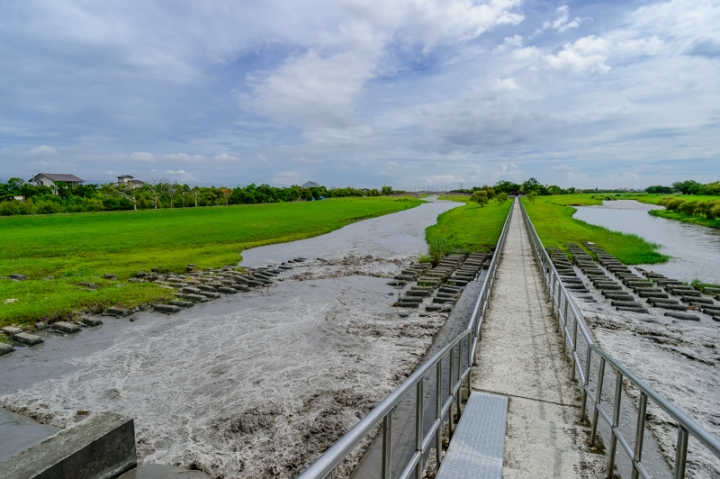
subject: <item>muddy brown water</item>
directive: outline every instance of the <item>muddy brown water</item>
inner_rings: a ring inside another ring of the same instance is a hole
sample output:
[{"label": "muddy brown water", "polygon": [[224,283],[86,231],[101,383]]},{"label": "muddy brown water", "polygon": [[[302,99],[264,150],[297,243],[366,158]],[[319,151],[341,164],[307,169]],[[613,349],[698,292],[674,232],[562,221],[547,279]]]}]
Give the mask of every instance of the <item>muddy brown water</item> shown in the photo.
[{"label": "muddy brown water", "polygon": [[414,209],[360,222],[320,237],[245,251],[243,265],[274,264],[301,256],[311,259],[282,274],[274,285],[199,305],[170,317],[146,312],[124,319],[105,318],[105,324],[68,337],[48,336],[44,345],[19,350],[0,359],[0,402],[6,408],[54,427],[65,427],[77,421],[77,412],[108,410],[135,417],[140,462],[194,466],[216,477],[294,477],[379,402],[413,371],[446,321],[446,313],[421,317],[416,310],[403,319],[392,305],[399,293],[386,281],[427,250],[423,232],[443,212],[460,204],[433,200]]}]

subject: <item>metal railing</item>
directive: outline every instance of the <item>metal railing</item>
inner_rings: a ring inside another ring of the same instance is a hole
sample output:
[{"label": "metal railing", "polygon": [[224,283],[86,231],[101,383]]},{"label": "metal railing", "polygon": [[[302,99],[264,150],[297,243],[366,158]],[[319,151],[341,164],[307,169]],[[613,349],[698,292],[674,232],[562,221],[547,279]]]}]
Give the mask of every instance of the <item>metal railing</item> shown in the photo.
[{"label": "metal railing", "polygon": [[[450,434],[454,431],[456,414],[459,418],[461,410],[461,385],[466,381],[469,395],[471,378],[470,372],[475,360],[475,353],[497,269],[513,210],[511,206],[467,328],[422,365],[385,399],[300,475],[298,479],[325,479],[377,426],[381,427],[383,453],[380,478],[390,479],[392,474],[392,436],[393,424],[392,415],[400,401],[415,390],[415,452],[403,468],[399,478],[404,479],[413,476],[417,479],[421,479],[425,465],[422,458],[433,448],[436,452],[436,467],[439,468],[442,458],[442,427],[447,420]],[[426,432],[424,421],[424,379],[434,373],[436,380],[436,405],[435,418]],[[449,360],[447,392],[442,386],[445,379],[443,363]]]},{"label": "metal railing", "polygon": [[[582,388],[581,420],[586,420],[588,398],[592,404],[591,434],[590,443],[595,444],[600,417],[610,427],[610,446],[608,450],[607,478],[613,478],[618,442],[632,464],[632,479],[652,477],[643,465],[643,453],[647,406],[649,398],[676,422],[678,428],[675,459],[672,466],[674,479],[685,478],[689,437],[694,437],[720,460],[720,440],[713,436],[637,377],[610,355],[595,344],[588,330],[583,317],[574,303],[541,241],[522,203],[518,199],[530,237],[535,255],[540,265],[553,305],[553,309],[558,321],[558,327],[562,329],[564,348],[568,349],[573,362],[573,378],[577,375]],[[640,391],[637,409],[637,420],[634,435],[634,448],[620,429],[620,411],[623,388],[625,380]],[[612,401],[612,417],[601,407],[605,370],[608,363],[615,372],[615,390]],[[593,389],[590,379],[593,354],[599,358],[598,375]],[[586,346],[584,362],[578,352],[578,331]]]}]

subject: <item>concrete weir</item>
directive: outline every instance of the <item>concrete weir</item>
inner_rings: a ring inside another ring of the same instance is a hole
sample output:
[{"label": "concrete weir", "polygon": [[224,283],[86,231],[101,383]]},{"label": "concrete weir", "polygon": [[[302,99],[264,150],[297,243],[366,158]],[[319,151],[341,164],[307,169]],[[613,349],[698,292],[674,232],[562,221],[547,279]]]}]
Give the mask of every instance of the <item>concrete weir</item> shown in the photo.
[{"label": "concrete weir", "polygon": [[502,395],[509,397],[502,478],[554,477],[558,478],[603,477],[606,463],[603,455],[592,453],[586,446],[590,428],[580,423],[580,390],[571,378],[571,365],[563,353],[561,336],[557,333],[551,307],[523,220],[519,205],[516,204],[497,272],[493,294],[483,328],[483,337],[479,344],[477,364],[472,371],[471,390]]}]

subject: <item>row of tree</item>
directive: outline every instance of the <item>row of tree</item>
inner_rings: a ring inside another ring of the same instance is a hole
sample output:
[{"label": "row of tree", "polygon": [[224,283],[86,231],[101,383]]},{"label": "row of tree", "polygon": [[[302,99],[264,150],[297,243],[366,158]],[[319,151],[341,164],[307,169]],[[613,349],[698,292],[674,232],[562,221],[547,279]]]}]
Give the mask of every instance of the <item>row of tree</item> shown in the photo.
[{"label": "row of tree", "polygon": [[139,187],[130,184],[116,183],[73,186],[63,182],[55,182],[54,187],[38,186],[25,182],[19,178],[12,178],[5,183],[0,183],[0,215],[24,215],[72,212],[128,210],[247,204],[321,200],[327,198],[377,196],[396,194],[390,186],[385,186],[380,189],[334,188],[328,189],[323,186],[303,187],[295,185],[288,187],[275,187],[264,184],[233,188],[191,186],[167,180],[152,180]]},{"label": "row of tree", "polygon": [[716,181],[711,183],[702,184],[693,180],[688,180],[681,182],[676,182],[669,186],[656,185],[647,188],[645,192],[656,194],[668,194],[679,193],[687,195],[707,195],[720,196],[720,181]]},{"label": "row of tree", "polygon": [[488,191],[492,190],[493,194],[500,193],[504,193],[507,195],[518,195],[523,194],[527,195],[533,192],[537,195],[550,195],[571,194],[577,192],[576,188],[572,187],[564,189],[556,185],[542,185],[536,178],[532,177],[520,184],[505,180],[500,180],[492,186],[485,185],[481,186],[477,186],[470,189],[463,189],[453,190],[453,192],[473,194],[477,191]]}]

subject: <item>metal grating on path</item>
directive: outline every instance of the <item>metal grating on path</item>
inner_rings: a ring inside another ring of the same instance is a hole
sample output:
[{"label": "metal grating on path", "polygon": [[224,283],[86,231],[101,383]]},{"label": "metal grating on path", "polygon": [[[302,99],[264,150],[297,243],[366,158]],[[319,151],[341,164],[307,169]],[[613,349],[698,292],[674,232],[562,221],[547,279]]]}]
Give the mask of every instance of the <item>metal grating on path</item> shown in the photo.
[{"label": "metal grating on path", "polygon": [[502,477],[504,445],[508,404],[508,397],[499,395],[477,392],[472,392],[465,407],[464,411],[437,475],[437,479],[490,479]]}]

